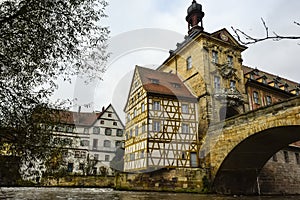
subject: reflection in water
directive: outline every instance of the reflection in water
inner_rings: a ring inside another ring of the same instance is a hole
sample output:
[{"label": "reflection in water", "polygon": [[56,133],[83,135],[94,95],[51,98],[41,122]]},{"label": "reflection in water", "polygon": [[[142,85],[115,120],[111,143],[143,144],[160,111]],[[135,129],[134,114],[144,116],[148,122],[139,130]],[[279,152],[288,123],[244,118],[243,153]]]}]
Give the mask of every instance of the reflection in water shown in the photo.
[{"label": "reflection in water", "polygon": [[172,193],[165,193],[143,192],[127,192],[115,191],[111,189],[89,188],[32,188],[0,188],[0,199],[18,199],[23,200],[27,199],[46,200],[62,199],[75,200],[238,200],[278,200],[299,199],[299,197],[240,197],[224,196],[208,195],[194,194]]}]

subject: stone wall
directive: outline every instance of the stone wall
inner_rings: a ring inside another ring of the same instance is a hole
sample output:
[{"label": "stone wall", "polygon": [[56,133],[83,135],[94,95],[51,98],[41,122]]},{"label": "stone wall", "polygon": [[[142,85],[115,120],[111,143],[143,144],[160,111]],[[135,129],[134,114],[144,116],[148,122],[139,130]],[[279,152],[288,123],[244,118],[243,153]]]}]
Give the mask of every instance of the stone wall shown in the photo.
[{"label": "stone wall", "polygon": [[50,177],[42,179],[41,184],[41,186],[60,187],[114,187],[114,181],[115,177],[113,176],[68,176],[61,178],[57,179]]},{"label": "stone wall", "polygon": [[128,190],[151,191],[162,191],[185,192],[195,192],[199,193],[208,191],[209,184],[207,181],[205,170],[201,169],[187,168],[178,168],[176,169],[163,169],[149,173],[139,173],[137,174],[121,173],[116,176],[115,188],[121,190]]},{"label": "stone wall", "polygon": [[[300,148],[288,148],[290,149],[285,149],[276,153],[266,164],[260,173],[259,179],[259,183],[260,189],[261,194],[300,194],[300,168],[299,157],[297,162],[296,154],[300,154]],[[289,155],[285,159],[285,154]]]}]

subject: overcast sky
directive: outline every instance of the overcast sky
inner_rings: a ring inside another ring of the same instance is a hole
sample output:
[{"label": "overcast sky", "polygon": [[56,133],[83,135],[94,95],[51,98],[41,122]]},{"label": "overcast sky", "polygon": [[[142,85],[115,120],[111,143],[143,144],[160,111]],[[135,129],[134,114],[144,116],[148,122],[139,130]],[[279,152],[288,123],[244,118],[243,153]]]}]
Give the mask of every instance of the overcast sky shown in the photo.
[{"label": "overcast sky", "polygon": [[[151,68],[155,68],[165,60],[169,55],[168,51],[175,48],[177,42],[182,42],[184,37],[187,33],[186,10],[191,4],[192,0],[109,0],[109,5],[106,12],[110,17],[103,22],[108,25],[111,31],[110,50],[113,54],[108,66],[108,70],[103,76],[103,81],[85,87],[78,79],[72,87],[65,83],[57,93],[55,97],[64,96],[71,98],[77,98],[77,105],[91,104],[90,110],[97,110],[112,103],[124,122],[124,114],[122,113],[128,93],[128,85],[131,81],[133,68],[137,65],[147,66]],[[264,29],[260,19],[263,18],[269,27],[270,31],[274,31],[279,34],[288,35],[300,35],[300,27],[295,25],[294,21],[300,22],[300,0],[229,0],[225,1],[215,0],[198,0],[202,5],[205,16],[203,20],[205,31],[211,33],[223,28],[225,28],[233,34],[231,26],[238,28],[254,36],[264,36]],[[266,71],[295,81],[300,82],[298,65],[300,64],[300,40],[278,41],[267,41],[252,45],[243,53],[243,64],[252,67],[256,67],[260,70]]]}]

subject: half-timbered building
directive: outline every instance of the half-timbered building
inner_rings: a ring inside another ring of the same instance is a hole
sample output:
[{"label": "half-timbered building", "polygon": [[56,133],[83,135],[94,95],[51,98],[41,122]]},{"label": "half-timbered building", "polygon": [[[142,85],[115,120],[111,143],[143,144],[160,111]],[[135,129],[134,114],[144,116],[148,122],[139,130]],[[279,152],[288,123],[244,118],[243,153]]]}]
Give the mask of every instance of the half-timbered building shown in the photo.
[{"label": "half-timbered building", "polygon": [[198,162],[197,155],[198,149],[197,138],[198,134],[197,111],[196,99],[176,74],[161,72],[154,70],[137,66],[135,70],[125,110],[126,114],[126,129],[125,154],[124,165],[125,171],[134,171],[138,170],[142,171],[168,167],[198,167]]}]

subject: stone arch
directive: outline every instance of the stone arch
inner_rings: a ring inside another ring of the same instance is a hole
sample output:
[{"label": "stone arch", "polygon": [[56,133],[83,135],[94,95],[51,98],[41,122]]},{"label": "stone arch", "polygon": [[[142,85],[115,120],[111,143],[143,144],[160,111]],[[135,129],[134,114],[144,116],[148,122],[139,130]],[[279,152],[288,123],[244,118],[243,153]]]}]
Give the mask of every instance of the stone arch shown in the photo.
[{"label": "stone arch", "polygon": [[230,151],[225,158],[219,168],[214,179],[213,186],[213,190],[218,193],[229,194],[256,194],[258,190],[257,189],[256,179],[265,164],[273,154],[292,143],[300,140],[300,125],[292,125],[288,126],[280,126],[263,130],[248,137],[243,140]]}]

